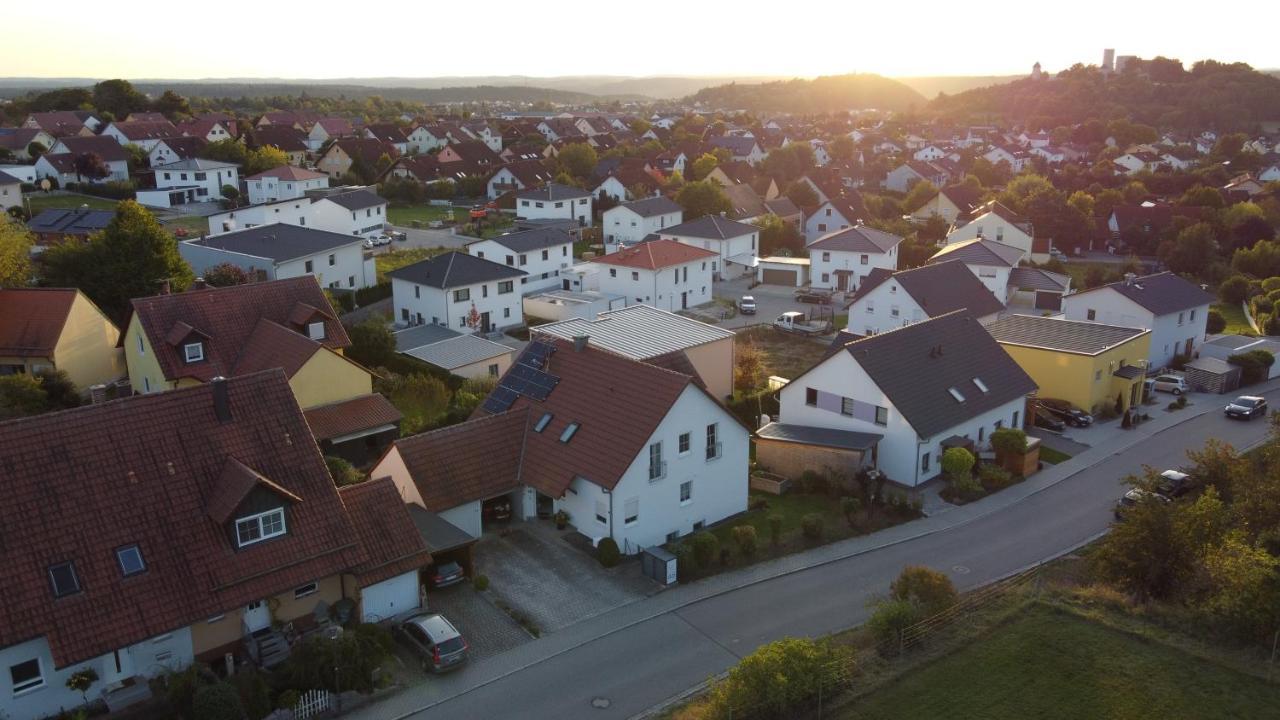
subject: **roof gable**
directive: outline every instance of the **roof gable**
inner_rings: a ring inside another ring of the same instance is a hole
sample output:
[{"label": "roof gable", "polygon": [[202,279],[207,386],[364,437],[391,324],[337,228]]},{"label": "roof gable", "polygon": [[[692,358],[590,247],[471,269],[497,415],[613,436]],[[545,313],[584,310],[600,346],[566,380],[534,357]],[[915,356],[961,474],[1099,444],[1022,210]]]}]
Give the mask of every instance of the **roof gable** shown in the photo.
[{"label": "roof gable", "polygon": [[386,275],[391,278],[442,289],[459,288],[490,281],[507,279],[525,276],[527,272],[502,264],[460,252],[452,251],[394,270]]},{"label": "roof gable", "polygon": [[1216,297],[1194,284],[1171,272],[1166,271],[1158,274],[1136,277],[1131,280],[1123,280],[1077,293],[1077,297],[1103,290],[1111,290],[1132,301],[1157,316],[1183,311],[1213,303]]},{"label": "roof gable", "polygon": [[79,291],[74,289],[0,288],[0,349],[0,355],[51,358],[62,333]]}]

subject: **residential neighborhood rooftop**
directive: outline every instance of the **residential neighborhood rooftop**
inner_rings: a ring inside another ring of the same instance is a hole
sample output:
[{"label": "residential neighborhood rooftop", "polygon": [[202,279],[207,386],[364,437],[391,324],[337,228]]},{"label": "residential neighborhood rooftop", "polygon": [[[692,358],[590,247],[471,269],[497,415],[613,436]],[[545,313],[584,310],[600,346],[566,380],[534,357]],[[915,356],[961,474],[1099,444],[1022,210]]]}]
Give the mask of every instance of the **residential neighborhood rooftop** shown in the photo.
[{"label": "residential neighborhood rooftop", "polygon": [[945,261],[908,270],[894,272],[881,268],[875,268],[866,277],[848,302],[852,304],[887,282],[895,282],[905,291],[932,317],[958,310],[968,310],[977,317],[983,317],[1003,310],[1003,305],[977,277],[962,263],[957,261]]},{"label": "residential neighborhood rooftop", "polygon": [[362,242],[361,238],[313,228],[283,223],[273,223],[184,241],[188,244],[212,248],[283,262]]},{"label": "residential neighborhood rooftop", "polygon": [[980,237],[974,239],[947,245],[942,248],[930,258],[929,262],[932,263],[955,260],[968,264],[1016,268],[1023,254],[1021,249],[992,240]]},{"label": "residential neighborhood rooftop", "polygon": [[661,234],[682,237],[692,237],[721,240],[734,238],[760,231],[756,226],[739,222],[717,215],[705,215],[705,216],[660,230]]},{"label": "residential neighborhood rooftop", "polygon": [[1107,289],[1113,290],[1157,316],[1186,310],[1215,302],[1217,298],[1209,292],[1173,273],[1168,271],[1160,273],[1126,279],[1077,293],[1077,297]]},{"label": "residential neighborhood rooftop", "polygon": [[809,249],[817,249],[827,251],[839,251],[861,253],[885,253],[902,242],[903,238],[894,234],[861,225],[854,226],[828,233],[818,238],[809,244]]},{"label": "residential neighborhood rooftop", "polygon": [[618,206],[629,210],[642,217],[655,217],[661,215],[682,212],[682,207],[666,196],[659,195],[654,197],[644,198],[624,203]]},{"label": "residential neighborhood rooftop", "polygon": [[646,305],[638,304],[622,309],[599,313],[596,321],[578,318],[536,326],[533,330],[534,335],[547,335],[567,340],[586,335],[594,346],[637,360],[643,360],[736,336],[732,331]]},{"label": "residential neighborhood rooftop", "polygon": [[592,259],[588,262],[649,270],[656,270],[715,257],[716,253],[672,240],[662,239],[652,239]]},{"label": "residential neighborhood rooftop", "polygon": [[517,198],[523,200],[558,201],[591,197],[591,192],[579,188],[552,182],[542,187],[526,189],[517,193]]},{"label": "residential neighborhood rooftop", "polygon": [[1027,315],[1009,315],[987,326],[987,330],[994,339],[1000,343],[1045,349],[1084,355],[1095,355],[1149,333],[1146,329],[1115,326],[1092,322],[1068,320],[1062,318]]},{"label": "residential neighborhood rooftop", "polygon": [[452,251],[388,272],[387,277],[442,289],[458,288],[490,281],[515,278],[527,275],[525,271],[486,259],[480,258],[462,252]]}]

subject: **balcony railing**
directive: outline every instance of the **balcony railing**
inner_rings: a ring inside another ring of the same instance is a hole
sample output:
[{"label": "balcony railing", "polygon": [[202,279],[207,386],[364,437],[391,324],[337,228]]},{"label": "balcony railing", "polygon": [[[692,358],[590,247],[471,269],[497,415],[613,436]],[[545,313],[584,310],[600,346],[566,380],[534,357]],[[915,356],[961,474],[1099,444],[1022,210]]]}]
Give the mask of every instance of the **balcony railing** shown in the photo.
[{"label": "balcony railing", "polygon": [[657,463],[651,462],[649,468],[649,482],[655,482],[666,477],[666,461],[658,461]]},{"label": "balcony railing", "polygon": [[713,444],[709,444],[706,448],[706,460],[710,461],[718,459],[722,456],[723,448],[723,442],[717,442]]}]

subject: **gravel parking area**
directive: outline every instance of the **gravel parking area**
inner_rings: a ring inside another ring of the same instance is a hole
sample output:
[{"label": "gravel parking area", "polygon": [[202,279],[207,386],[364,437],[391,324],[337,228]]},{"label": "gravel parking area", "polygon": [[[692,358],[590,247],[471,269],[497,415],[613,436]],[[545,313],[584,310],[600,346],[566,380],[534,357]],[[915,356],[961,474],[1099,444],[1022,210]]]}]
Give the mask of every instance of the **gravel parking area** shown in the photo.
[{"label": "gravel parking area", "polygon": [[480,593],[475,590],[468,581],[450,587],[427,590],[428,611],[442,614],[459,630],[470,646],[470,660],[474,662],[500,653],[534,639],[519,624]]}]

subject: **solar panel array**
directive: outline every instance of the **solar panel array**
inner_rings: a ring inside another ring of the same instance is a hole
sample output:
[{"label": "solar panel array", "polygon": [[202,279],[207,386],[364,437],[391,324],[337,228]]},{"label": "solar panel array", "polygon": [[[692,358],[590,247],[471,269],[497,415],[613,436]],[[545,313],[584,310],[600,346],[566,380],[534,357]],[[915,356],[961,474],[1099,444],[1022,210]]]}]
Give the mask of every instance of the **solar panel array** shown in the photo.
[{"label": "solar panel array", "polygon": [[558,383],[560,378],[545,371],[548,358],[556,349],[554,345],[540,340],[534,340],[518,357],[514,366],[504,375],[499,384],[483,403],[483,409],[490,414],[497,414],[507,411],[521,394],[538,401],[545,401]]}]

